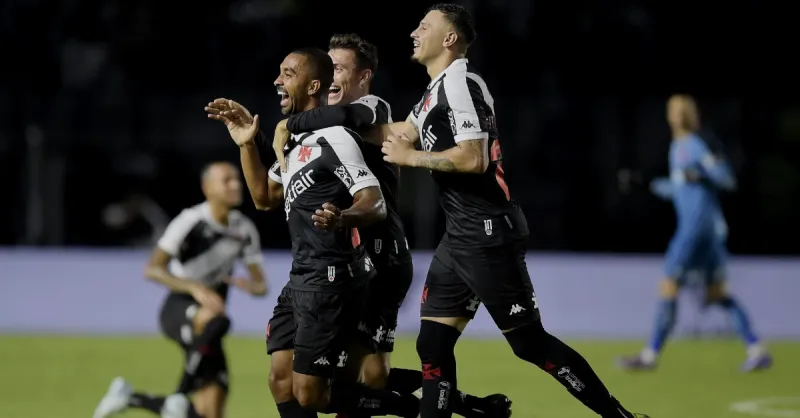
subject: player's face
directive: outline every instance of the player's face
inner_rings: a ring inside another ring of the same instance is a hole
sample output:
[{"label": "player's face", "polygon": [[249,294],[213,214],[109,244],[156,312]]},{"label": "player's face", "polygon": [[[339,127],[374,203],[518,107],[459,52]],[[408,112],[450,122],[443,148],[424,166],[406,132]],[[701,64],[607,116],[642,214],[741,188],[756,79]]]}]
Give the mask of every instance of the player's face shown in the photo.
[{"label": "player's face", "polygon": [[668,101],[667,108],[667,119],[669,124],[674,128],[678,128],[692,130],[696,130],[699,126],[699,117],[695,103],[690,98],[679,96],[674,96]]},{"label": "player's face", "polygon": [[438,56],[445,50],[445,42],[448,35],[452,31],[451,26],[442,13],[438,11],[430,11],[422,20],[417,28],[410,34],[413,41],[413,50],[412,59],[424,65],[429,60]]},{"label": "player's face", "polygon": [[220,164],[213,167],[209,173],[204,186],[204,190],[208,198],[222,203],[227,206],[232,208],[240,205],[242,201],[242,184],[239,171],[230,164]]},{"label": "player's face", "polygon": [[334,78],[328,94],[328,104],[333,105],[341,103],[344,104],[350,103],[355,100],[364,95],[363,90],[366,81],[364,75],[364,71],[358,71],[355,52],[349,49],[331,49],[329,53],[334,65]]},{"label": "player's face", "polygon": [[309,75],[306,56],[298,54],[289,54],[280,65],[280,74],[274,82],[280,99],[281,112],[285,115],[303,111],[308,103],[310,97],[309,92],[312,86],[313,81]]}]

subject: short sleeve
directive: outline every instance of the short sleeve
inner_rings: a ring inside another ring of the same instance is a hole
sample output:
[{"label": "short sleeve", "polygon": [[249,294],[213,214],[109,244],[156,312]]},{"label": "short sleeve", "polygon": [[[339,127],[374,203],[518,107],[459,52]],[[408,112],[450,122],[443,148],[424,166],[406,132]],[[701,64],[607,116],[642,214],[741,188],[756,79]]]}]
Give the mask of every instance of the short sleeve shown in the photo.
[{"label": "short sleeve", "polygon": [[336,174],[348,189],[351,195],[355,195],[359,191],[365,188],[375,186],[379,186],[379,182],[367,166],[362,153],[358,145],[357,140],[350,132],[342,128],[341,130],[331,134],[333,135],[327,140],[334,152],[335,158],[332,158],[330,169]]},{"label": "short sleeve", "polygon": [[380,102],[377,96],[368,95],[367,96],[363,96],[356,100],[351,103],[351,105],[360,105],[365,107],[369,109],[372,113],[372,119],[370,124],[375,124],[377,119],[377,108]]},{"label": "short sleeve", "polygon": [[260,265],[263,261],[263,256],[261,252],[260,236],[256,227],[250,219],[244,218],[243,223],[243,228],[248,241],[242,252],[242,260],[246,265],[258,264]]},{"label": "short sleeve", "polygon": [[198,214],[190,209],[185,209],[179,215],[170,222],[162,236],[157,243],[158,248],[173,256],[177,256],[181,246],[189,233],[196,225],[200,218]]},{"label": "short sleeve", "polygon": [[455,143],[466,140],[489,139],[488,106],[479,82],[464,74],[454,74],[443,79],[444,92],[449,106],[448,115]]},{"label": "short sleeve", "polygon": [[274,181],[279,184],[282,184],[282,178],[281,169],[279,161],[275,161],[269,169],[268,172],[268,177]]}]

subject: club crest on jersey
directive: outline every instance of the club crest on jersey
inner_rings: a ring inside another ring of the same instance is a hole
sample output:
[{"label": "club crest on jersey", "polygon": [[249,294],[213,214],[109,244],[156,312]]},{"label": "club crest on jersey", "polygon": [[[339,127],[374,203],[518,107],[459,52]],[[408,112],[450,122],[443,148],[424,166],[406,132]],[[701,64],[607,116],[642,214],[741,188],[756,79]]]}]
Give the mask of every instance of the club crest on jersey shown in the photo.
[{"label": "club crest on jersey", "polygon": [[422,111],[426,111],[426,113],[429,109],[431,104],[432,94],[429,92],[428,92],[425,97],[423,102]]},{"label": "club crest on jersey", "polygon": [[486,220],[484,220],[484,224],[485,234],[488,236],[493,234],[493,229],[492,220],[490,219]]},{"label": "club crest on jersey", "polygon": [[347,170],[344,166],[338,166],[335,170],[335,174],[340,178],[348,189],[354,185],[353,180]]},{"label": "club crest on jersey", "polygon": [[328,280],[329,282],[333,282],[335,280],[336,272],[335,266],[328,266],[327,268],[328,276]]},{"label": "club crest on jersey", "polygon": [[306,163],[310,157],[312,153],[312,149],[310,147],[306,146],[301,146],[298,151],[298,161]]}]

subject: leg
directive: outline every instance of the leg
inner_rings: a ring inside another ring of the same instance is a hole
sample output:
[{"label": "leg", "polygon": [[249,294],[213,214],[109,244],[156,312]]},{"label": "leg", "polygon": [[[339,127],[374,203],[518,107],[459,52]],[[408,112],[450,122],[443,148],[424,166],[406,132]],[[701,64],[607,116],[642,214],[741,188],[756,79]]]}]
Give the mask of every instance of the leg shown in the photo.
[{"label": "leg", "polygon": [[545,331],[541,323],[537,299],[527,269],[525,258],[526,251],[523,244],[512,244],[506,246],[459,252],[457,267],[458,274],[465,278],[477,295],[482,300],[498,327],[503,333],[516,356],[537,366],[549,374],[565,387],[573,396],[602,417],[633,418],[634,414],[628,411],[612,396],[584,358],[573,349]]},{"label": "leg", "polygon": [[633,371],[646,370],[655,370],[659,356],[676,323],[677,309],[677,298],[687,271],[694,268],[701,267],[699,264],[707,247],[708,240],[676,234],[671,240],[665,257],[664,274],[665,278],[660,282],[660,296],[653,330],[647,346],[637,355],[623,357],[619,359],[619,365],[624,369]]},{"label": "leg", "polygon": [[294,340],[296,332],[296,326],[291,299],[291,289],[285,286],[278,298],[278,302],[274,310],[273,315],[268,324],[266,338],[267,352],[271,359],[269,378],[269,388],[281,418],[314,418],[318,415],[312,411],[302,408],[294,397],[292,390],[292,366],[294,354]]},{"label": "leg", "polygon": [[709,259],[705,270],[707,287],[706,292],[707,304],[716,304],[727,311],[733,320],[737,332],[747,347],[747,358],[740,370],[747,372],[769,368],[772,364],[772,358],[760,342],[760,340],[752,328],[748,315],[740,303],[727,292],[725,284],[725,261],[727,257],[723,242],[719,242]]},{"label": "leg", "polygon": [[361,305],[364,299],[363,289],[355,289],[344,294],[304,291],[292,291],[292,298],[297,330],[294,343],[295,347],[292,383],[294,397],[302,407],[325,413],[340,413],[358,415],[394,415],[402,417],[415,417],[418,413],[418,399],[412,395],[403,395],[384,390],[374,389],[347,379],[333,379],[338,372],[346,369],[348,360],[346,348],[355,335],[362,312]]},{"label": "leg", "polygon": [[224,312],[216,312],[203,307],[198,307],[192,319],[193,339],[188,341],[183,334],[184,342],[188,345],[187,356],[187,363],[176,392],[186,394],[192,392],[198,386],[199,373],[203,372],[214,364],[224,360],[224,354],[222,350],[222,338],[227,334],[231,324]]}]

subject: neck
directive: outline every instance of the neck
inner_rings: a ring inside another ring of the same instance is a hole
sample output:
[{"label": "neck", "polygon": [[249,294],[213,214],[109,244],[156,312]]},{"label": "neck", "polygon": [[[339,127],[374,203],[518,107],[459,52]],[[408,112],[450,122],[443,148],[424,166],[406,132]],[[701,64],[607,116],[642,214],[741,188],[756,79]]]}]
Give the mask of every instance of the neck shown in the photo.
[{"label": "neck", "polygon": [[426,68],[429,75],[431,79],[435,78],[439,75],[457,59],[464,58],[464,54],[457,54],[448,50],[443,53],[437,57],[426,63]]},{"label": "neck", "polygon": [[320,101],[318,98],[314,97],[310,97],[304,108],[299,112],[298,113],[314,109],[320,106]]},{"label": "neck", "polygon": [[225,205],[218,203],[210,202],[209,200],[209,205],[212,218],[219,223],[223,225],[227,225],[228,221],[228,216],[230,212],[230,208]]},{"label": "neck", "polygon": [[672,135],[673,139],[677,139],[684,138],[689,135],[693,133],[693,131],[687,128],[681,127],[677,127],[679,128],[672,128]]}]

